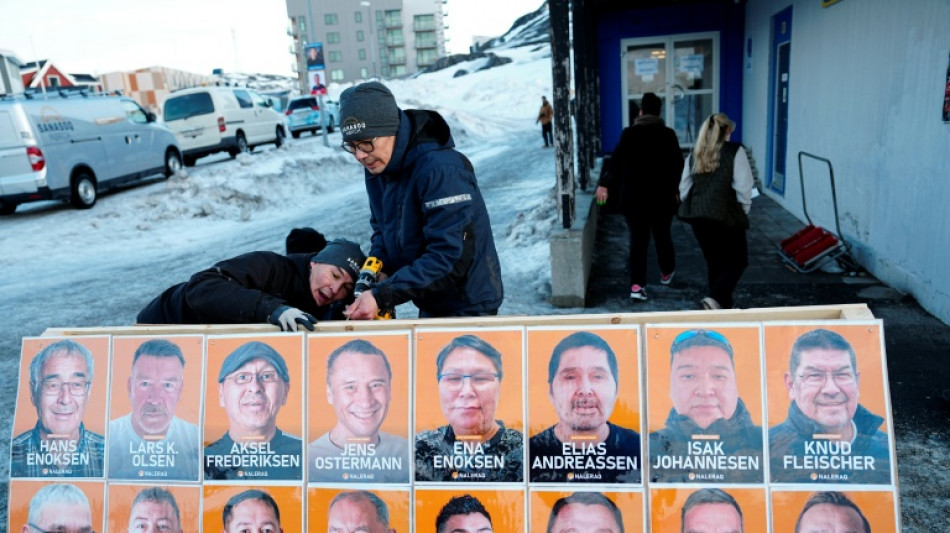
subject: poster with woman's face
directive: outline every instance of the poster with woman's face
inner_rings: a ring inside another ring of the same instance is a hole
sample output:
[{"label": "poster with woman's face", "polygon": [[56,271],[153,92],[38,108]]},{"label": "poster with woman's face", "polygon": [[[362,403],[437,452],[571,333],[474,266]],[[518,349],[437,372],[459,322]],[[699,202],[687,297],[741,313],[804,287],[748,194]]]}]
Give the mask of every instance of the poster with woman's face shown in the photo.
[{"label": "poster with woman's face", "polygon": [[636,326],[601,328],[531,327],[527,331],[528,355],[530,440],[530,481],[537,482],[638,483],[641,479],[640,398],[640,380],[638,331]]},{"label": "poster with woman's face", "polygon": [[415,531],[420,532],[446,531],[456,533],[522,533],[527,531],[525,524],[525,490],[518,488],[491,490],[467,487],[453,487],[445,489],[429,489],[421,488],[415,490]]},{"label": "poster with woman's face", "polygon": [[201,445],[199,431],[203,379],[204,337],[199,335],[184,336],[160,337],[126,336],[113,337],[111,391],[108,440],[109,478],[146,481],[199,481]]},{"label": "poster with woman's face", "polygon": [[589,490],[567,491],[542,489],[531,491],[529,497],[530,519],[530,531],[538,531],[554,533],[577,533],[583,531],[591,531],[599,533],[639,533],[645,531],[644,520],[644,496],[642,491],[605,491]]},{"label": "poster with woman's face", "polygon": [[207,336],[207,370],[204,425],[204,475],[206,480],[243,480],[258,483],[270,480],[303,480],[303,403],[305,384],[303,365],[304,336],[298,334]]},{"label": "poster with woman's face", "polygon": [[693,533],[702,533],[754,531],[761,532],[767,531],[766,491],[764,487],[756,488],[710,487],[692,488],[668,488],[650,489],[651,531],[655,533],[680,533],[686,531]]},{"label": "poster with woman's face", "polygon": [[110,337],[106,336],[23,338],[18,384],[19,388],[13,426],[13,440],[11,444],[11,477],[102,477],[104,473],[103,445],[106,427],[106,408],[110,354]]},{"label": "poster with woman's face", "polygon": [[351,532],[368,533],[384,533],[413,531],[410,527],[410,493],[408,488],[392,489],[372,489],[358,488],[348,489],[311,487],[308,491],[308,530],[312,533],[347,533]]},{"label": "poster with woman's face", "polygon": [[249,531],[260,531],[287,532],[302,531],[304,506],[302,486],[295,486],[203,485],[203,532],[242,533]]},{"label": "poster with woman's face", "polygon": [[200,506],[202,498],[202,490],[200,486],[162,486],[134,484],[114,484],[110,483],[108,487],[109,514],[107,521],[109,532],[166,531],[176,533],[180,531],[198,531],[200,522]]},{"label": "poster with woman's face", "polygon": [[844,484],[888,484],[892,482],[892,442],[888,422],[891,418],[884,355],[883,327],[880,321],[842,324],[836,321],[766,325],[764,334],[766,355],[771,482],[809,482]]},{"label": "poster with woman's face", "polygon": [[409,400],[410,356],[410,332],[313,335],[308,336],[308,377],[309,381],[307,449],[308,482],[408,483],[411,477]]},{"label": "poster with woman's face", "polygon": [[522,482],[524,478],[524,444],[523,355],[524,333],[522,328],[500,328],[496,329],[460,330],[419,329],[416,333],[415,344],[416,369],[415,378],[415,481],[502,482]]},{"label": "poster with woman's face", "polygon": [[657,482],[761,483],[764,475],[764,453],[760,327],[756,325],[678,325],[648,326],[645,332],[647,355],[647,379],[650,480]]},{"label": "poster with woman's face", "polygon": [[[9,489],[8,522],[8,531],[102,531],[104,515],[104,497],[105,483],[101,481],[85,481],[47,480],[43,481],[11,480]],[[34,511],[30,512],[32,506]]]},{"label": "poster with woman's face", "polygon": [[[897,498],[893,489],[881,490],[854,490],[854,487],[816,487],[811,489],[782,490],[773,488],[771,493],[772,505],[772,532],[777,533],[821,533],[830,531],[879,532],[901,531],[895,507]],[[847,488],[847,491],[831,490],[841,488]]]}]

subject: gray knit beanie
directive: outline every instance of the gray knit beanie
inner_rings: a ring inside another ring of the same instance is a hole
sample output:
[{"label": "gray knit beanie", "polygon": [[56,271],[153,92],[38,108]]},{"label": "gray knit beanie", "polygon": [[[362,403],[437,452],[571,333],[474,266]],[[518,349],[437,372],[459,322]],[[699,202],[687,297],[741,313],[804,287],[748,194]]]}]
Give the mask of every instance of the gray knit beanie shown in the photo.
[{"label": "gray knit beanie", "polygon": [[394,96],[389,89],[380,82],[373,81],[364,83],[348,88],[340,96],[340,106],[341,128],[343,141],[348,142],[386,136],[393,136],[397,133],[400,121],[400,112],[396,104]]},{"label": "gray knit beanie", "polygon": [[349,274],[354,282],[358,279],[361,268],[366,259],[358,244],[348,240],[342,239],[338,239],[329,242],[321,251],[313,256],[311,261],[317,263],[322,263],[336,266],[341,268]]}]

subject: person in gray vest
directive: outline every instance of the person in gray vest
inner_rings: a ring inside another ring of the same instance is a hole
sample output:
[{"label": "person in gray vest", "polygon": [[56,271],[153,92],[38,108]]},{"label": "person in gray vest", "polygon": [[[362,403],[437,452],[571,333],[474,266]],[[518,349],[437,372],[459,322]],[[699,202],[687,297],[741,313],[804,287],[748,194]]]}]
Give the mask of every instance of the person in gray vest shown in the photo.
[{"label": "person in gray vest", "polygon": [[690,224],[706,260],[709,293],[701,302],[704,309],[732,308],[734,290],[748,264],[748,249],[746,233],[754,183],[754,177],[746,153],[741,144],[730,141],[730,135],[735,129],[735,123],[722,113],[715,113],[705,120],[699,132],[699,136],[683,172],[679,187],[681,202],[678,216]]}]

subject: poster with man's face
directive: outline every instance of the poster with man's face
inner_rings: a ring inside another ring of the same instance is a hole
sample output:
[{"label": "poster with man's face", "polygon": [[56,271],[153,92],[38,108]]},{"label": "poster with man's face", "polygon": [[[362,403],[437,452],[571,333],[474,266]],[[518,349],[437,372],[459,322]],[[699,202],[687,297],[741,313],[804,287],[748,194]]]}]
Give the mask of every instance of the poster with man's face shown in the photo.
[{"label": "poster with man's face", "polygon": [[415,481],[495,482],[520,482],[524,481],[523,348],[524,336],[522,328],[501,328],[497,329],[459,330],[418,329],[415,341],[416,366],[415,379]]},{"label": "poster with man's face", "polygon": [[842,324],[835,321],[766,325],[764,334],[766,352],[770,459],[770,474],[772,483],[888,484],[892,482],[892,439],[889,427],[891,418],[884,357],[883,328],[880,321]]},{"label": "poster with man's face", "polygon": [[575,533],[583,531],[594,531],[600,533],[639,533],[645,531],[644,518],[644,496],[642,491],[601,491],[585,488],[575,491],[551,490],[547,489],[533,490],[529,494],[530,524],[530,531],[549,531],[553,533]]},{"label": "poster with man's face", "polygon": [[109,336],[23,338],[18,381],[19,386],[11,447],[11,477],[102,477],[104,473],[104,438],[106,426],[106,406],[110,353]]},{"label": "poster with man's face", "polygon": [[207,370],[204,423],[204,448],[203,464],[205,480],[216,479],[242,480],[260,482],[268,480],[303,480],[303,399],[304,393],[303,350],[304,337],[300,334],[277,334],[273,335],[207,336]]},{"label": "poster with man's face", "polygon": [[[105,482],[100,481],[46,480],[42,481],[11,480],[9,488],[8,519],[7,531],[103,531],[104,501]],[[30,511],[31,504],[35,509],[31,517]]]},{"label": "poster with man's face", "polygon": [[108,439],[109,478],[146,481],[198,481],[201,469],[200,461],[201,445],[199,429],[203,381],[204,337],[196,335],[165,337],[125,336],[113,338],[113,357]]},{"label": "poster with man's face", "polygon": [[415,489],[415,531],[443,531],[455,533],[519,533],[528,531],[525,524],[525,491],[519,488],[488,490],[465,487],[443,489]]},{"label": "poster with man's face", "polygon": [[199,531],[200,515],[199,510],[202,498],[202,490],[200,486],[130,484],[116,484],[110,483],[108,487],[109,511],[107,519],[108,531],[135,533],[141,531],[147,532],[158,531],[172,533]]},{"label": "poster with man's face", "polygon": [[303,516],[304,512],[303,491],[301,486],[245,485],[203,485],[203,510],[202,514],[203,532],[242,533],[249,531],[294,532],[303,530]]},{"label": "poster with man's face", "polygon": [[636,327],[624,326],[611,328],[576,328],[534,327],[528,329],[529,399],[529,420],[530,481],[539,482],[635,483],[641,482],[641,441],[639,344]]},{"label": "poster with man's face", "polygon": [[369,483],[408,483],[411,477],[410,442],[409,383],[411,362],[410,353],[410,333],[405,331],[385,334],[337,335],[333,334],[308,336],[309,409],[307,443],[308,482],[313,483],[326,482]]},{"label": "poster with man's face", "polygon": [[[312,533],[388,533],[413,531],[410,527],[411,502],[409,488],[390,489],[366,488],[317,488],[311,487],[308,491],[308,530]],[[416,531],[427,530],[423,528]]]},{"label": "poster with man's face", "polygon": [[[788,489],[775,489],[771,490],[772,528],[773,533],[822,533],[832,531],[851,531],[859,533],[872,532],[892,532],[901,531],[897,518],[896,504],[898,500],[893,489],[881,490],[858,490],[854,487],[825,487]],[[845,492],[836,489],[846,488]]]},{"label": "poster with man's face", "polygon": [[651,531],[655,533],[681,533],[685,531],[692,533],[751,532],[762,532],[767,531],[766,491],[764,487],[757,488],[737,487],[708,487],[698,488],[651,488]]},{"label": "poster with man's face", "polygon": [[763,413],[762,409],[760,327],[756,325],[705,325],[648,326],[645,333],[648,371],[647,377],[650,479],[657,482],[758,483],[763,482],[764,464]]}]

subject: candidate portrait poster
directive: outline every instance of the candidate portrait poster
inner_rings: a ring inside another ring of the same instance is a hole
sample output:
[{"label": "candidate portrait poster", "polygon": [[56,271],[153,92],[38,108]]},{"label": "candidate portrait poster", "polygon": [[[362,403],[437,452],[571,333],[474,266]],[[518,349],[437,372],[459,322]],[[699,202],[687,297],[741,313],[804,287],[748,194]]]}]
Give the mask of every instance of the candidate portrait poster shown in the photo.
[{"label": "candidate portrait poster", "polygon": [[[446,522],[447,531],[490,531],[504,533],[519,533],[528,531],[525,525],[525,490],[518,488],[487,490],[469,485],[449,488],[416,488],[415,493],[415,532],[433,532],[437,530],[436,523],[440,513],[451,522]],[[485,509],[487,516],[482,511],[470,512],[474,509]]]},{"label": "candidate portrait poster", "polygon": [[536,327],[528,328],[527,335],[529,385],[528,389],[530,478],[534,482],[641,483],[641,442],[639,337],[636,326],[592,328]]},{"label": "candidate portrait poster", "polygon": [[324,49],[322,42],[311,42],[306,45],[304,51],[307,69],[309,71],[325,68]]},{"label": "candidate portrait poster", "polygon": [[[379,525],[397,532],[414,531],[410,528],[411,500],[408,488],[379,489],[353,488],[318,488],[312,487],[307,490],[308,506],[308,530],[312,533],[324,533],[330,531],[384,531],[371,527]],[[381,524],[379,514],[375,507],[381,501],[389,515],[388,525]],[[348,525],[351,529],[345,529],[342,525]],[[416,529],[416,531],[425,531],[425,529]]]},{"label": "candidate portrait poster", "polygon": [[[44,516],[49,518],[34,526],[50,529],[61,524],[62,519],[68,519],[69,524],[77,529],[88,526],[89,531],[101,531],[104,525],[105,492],[105,483],[101,481],[45,480],[11,480],[9,486],[8,523],[7,531],[16,532],[25,530],[37,531],[28,526],[29,509],[31,502],[36,497],[38,506],[41,501],[48,502],[40,508]],[[84,499],[89,504],[79,503]],[[64,516],[63,512],[68,512],[70,516]]]},{"label": "candidate portrait poster", "polygon": [[181,531],[199,531],[201,519],[200,512],[202,497],[202,488],[198,486],[110,483],[107,488],[109,509],[107,518],[108,532],[167,531],[180,531],[173,526],[177,524]]},{"label": "candidate portrait poster", "polygon": [[[16,411],[14,416],[10,477],[75,477],[96,478],[104,476],[104,438],[106,431],[106,408],[110,353],[110,336],[61,337],[23,338],[19,372]],[[39,380],[46,383],[37,383],[37,394],[33,396],[31,388],[30,365],[35,358],[39,364],[41,357],[47,362],[37,369]],[[93,368],[88,368],[87,355]]]},{"label": "candidate portrait poster", "polygon": [[[891,533],[901,531],[897,519],[896,503],[897,499],[893,490],[855,490],[851,486],[845,491],[832,490],[846,487],[819,487],[811,490],[801,489],[775,489],[771,490],[772,526],[773,533],[811,533],[829,531],[871,531],[875,533]],[[795,530],[799,522],[801,527]],[[840,529],[834,529],[833,524]],[[865,524],[870,528],[865,530]]]},{"label": "candidate portrait poster", "polygon": [[756,325],[702,325],[648,326],[645,331],[647,370],[649,473],[652,482],[760,483],[764,481],[764,454],[760,328]]},{"label": "candidate portrait poster", "polygon": [[[523,328],[507,328],[467,330],[416,329],[415,348],[415,481],[496,482],[524,482],[524,435]],[[440,352],[445,352],[441,371],[438,366]]]},{"label": "candidate portrait poster", "polygon": [[201,450],[200,431],[205,337],[199,335],[165,336],[118,336],[112,338],[112,370],[108,441],[108,478],[157,482],[178,481],[195,482],[199,480]]},{"label": "candidate portrait poster", "polygon": [[654,488],[650,490],[651,526],[650,531],[654,533],[680,533],[684,531],[710,531],[709,526],[714,525],[719,527],[718,531],[733,531],[762,532],[767,531],[767,497],[765,488],[727,487]]},{"label": "candidate portrait poster", "polygon": [[244,485],[222,484],[211,485],[205,484],[203,488],[203,503],[202,520],[204,532],[231,531],[224,522],[224,507],[232,501],[231,520],[238,520],[242,528],[233,531],[264,531],[268,530],[290,532],[303,530],[304,511],[303,490],[301,486],[278,485]]},{"label": "candidate portrait poster", "polygon": [[309,381],[307,446],[308,481],[312,483],[409,483],[412,475],[410,417],[410,331],[380,334],[375,333],[310,335],[308,339],[308,377]]},{"label": "candidate portrait poster", "polygon": [[883,329],[881,321],[869,321],[864,324],[823,322],[766,325],[764,333],[766,356],[770,459],[770,475],[772,483],[829,483],[892,484],[892,458],[893,438],[889,422],[891,418],[884,352]]},{"label": "candidate portrait poster", "polygon": [[[529,497],[530,531],[558,533],[573,533],[583,531],[612,531],[628,533],[639,533],[645,531],[644,518],[644,496],[642,491],[599,491],[588,489],[574,491],[542,490],[531,490]],[[558,509],[556,514],[552,514],[556,505]]]},{"label": "candidate portrait poster", "polygon": [[[306,385],[303,364],[304,337],[299,334],[279,334],[273,335],[207,336],[206,384],[204,419],[204,479],[224,479],[262,482],[272,480],[303,480],[303,469],[304,389]],[[274,381],[267,383],[262,381],[266,376]],[[248,383],[238,383],[239,377]]]}]

